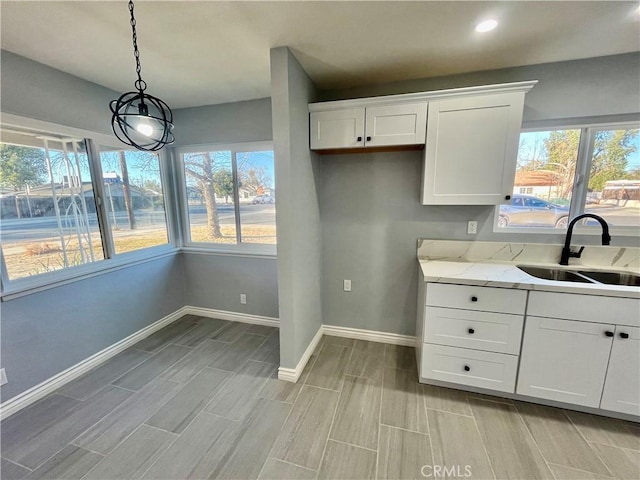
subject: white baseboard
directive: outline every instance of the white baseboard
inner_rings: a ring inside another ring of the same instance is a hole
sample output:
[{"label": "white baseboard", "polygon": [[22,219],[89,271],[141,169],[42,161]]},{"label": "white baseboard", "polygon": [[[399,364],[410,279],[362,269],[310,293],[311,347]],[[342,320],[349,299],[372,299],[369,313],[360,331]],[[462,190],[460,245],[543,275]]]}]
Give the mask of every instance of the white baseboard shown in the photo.
[{"label": "white baseboard", "polygon": [[[14,397],[0,404],[0,421],[37,401],[87,372],[97,367],[117,354],[183,316],[188,314],[239,322],[278,327],[280,321],[276,318],[190,306],[184,306],[161,319],[69,368]],[[321,339],[323,334],[405,346],[415,346],[415,337],[390,333],[326,325],[322,325],[316,333],[298,363],[294,369],[279,367],[278,372],[278,379],[296,383]]]},{"label": "white baseboard", "polygon": [[295,383],[299,378],[302,373],[312,354],[318,345],[323,335],[323,326],[321,326],[316,333],[294,369],[289,368],[279,367],[278,372],[278,379]]},{"label": "white baseboard", "polygon": [[0,421],[33,403],[37,401],[87,372],[97,367],[112,357],[152,334],[186,314],[184,306],[174,312],[140,330],[120,341],[89,357],[84,360],[18,395],[0,404]]},{"label": "white baseboard", "polygon": [[255,324],[268,326],[279,327],[279,319],[275,318],[250,314],[226,311],[192,306],[184,306],[184,314],[191,314],[211,318]]},{"label": "white baseboard", "polygon": [[325,335],[334,336],[357,339],[389,344],[413,347],[416,345],[416,337],[412,336],[369,330],[351,328],[328,325],[323,325],[323,332]]}]

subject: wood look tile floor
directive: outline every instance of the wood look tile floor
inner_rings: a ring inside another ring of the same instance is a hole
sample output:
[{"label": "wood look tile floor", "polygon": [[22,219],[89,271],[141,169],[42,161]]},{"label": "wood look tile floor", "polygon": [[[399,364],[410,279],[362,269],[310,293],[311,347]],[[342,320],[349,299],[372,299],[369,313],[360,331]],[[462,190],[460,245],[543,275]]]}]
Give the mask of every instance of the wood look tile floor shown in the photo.
[{"label": "wood look tile floor", "polygon": [[426,385],[418,384],[413,348],[324,336],[297,384],[277,380],[279,337],[277,329],[187,315],[54,393],[1,422],[1,479],[27,479],[266,479],[378,479],[449,478],[508,479],[640,479],[640,425],[624,421]]}]

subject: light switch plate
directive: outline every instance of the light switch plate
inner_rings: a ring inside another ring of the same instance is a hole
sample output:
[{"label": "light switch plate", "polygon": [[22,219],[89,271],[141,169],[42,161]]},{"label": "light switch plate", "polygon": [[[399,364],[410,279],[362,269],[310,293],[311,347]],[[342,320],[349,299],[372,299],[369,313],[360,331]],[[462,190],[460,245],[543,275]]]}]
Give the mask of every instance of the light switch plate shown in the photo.
[{"label": "light switch plate", "polygon": [[3,368],[1,369],[0,370],[0,386],[5,384],[8,383],[8,382],[5,369]]},{"label": "light switch plate", "polygon": [[246,294],[240,294],[240,303],[244,305],[245,304],[247,303],[247,298]]},{"label": "light switch plate", "polygon": [[343,282],[343,288],[345,292],[350,292],[351,290],[351,280],[349,280],[345,279]]},{"label": "light switch plate", "polygon": [[467,232],[467,234],[474,235],[472,234],[477,234],[477,221],[468,221]]}]

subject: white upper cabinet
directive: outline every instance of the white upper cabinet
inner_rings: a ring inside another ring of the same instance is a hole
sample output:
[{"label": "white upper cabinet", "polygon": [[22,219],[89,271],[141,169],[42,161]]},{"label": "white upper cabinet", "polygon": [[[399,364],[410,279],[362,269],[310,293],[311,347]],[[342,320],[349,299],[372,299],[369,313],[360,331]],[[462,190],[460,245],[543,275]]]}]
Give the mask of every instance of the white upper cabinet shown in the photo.
[{"label": "white upper cabinet", "polygon": [[427,114],[427,102],[413,104],[389,105],[366,108],[365,135],[365,145],[370,147],[377,146],[408,145],[417,145],[425,143]]},{"label": "white upper cabinet", "polygon": [[528,81],[435,91],[309,104],[310,118],[310,149],[323,151],[411,146],[425,147],[425,158],[420,202],[424,204],[496,205],[509,202],[513,188],[525,95],[538,81]]},{"label": "white upper cabinet", "polygon": [[350,108],[348,109],[341,109],[311,113],[310,118],[310,149],[360,148],[365,146],[364,140],[365,120],[365,108]]},{"label": "white upper cabinet", "polygon": [[491,205],[509,202],[513,189],[524,102],[524,92],[470,96],[462,98],[430,102],[429,109],[422,191],[422,204],[454,204],[469,205],[474,204]]},{"label": "white upper cabinet", "polygon": [[388,105],[354,108],[343,108],[325,111],[311,112],[310,117],[311,132],[310,139],[310,147],[313,150],[357,148],[424,144],[426,133],[427,102],[407,104]]}]

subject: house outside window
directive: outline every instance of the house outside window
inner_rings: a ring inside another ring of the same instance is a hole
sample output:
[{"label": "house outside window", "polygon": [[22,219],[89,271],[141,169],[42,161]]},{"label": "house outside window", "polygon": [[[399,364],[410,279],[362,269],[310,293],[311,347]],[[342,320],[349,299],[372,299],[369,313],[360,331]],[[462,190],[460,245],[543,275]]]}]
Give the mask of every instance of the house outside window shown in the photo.
[{"label": "house outside window", "polygon": [[[577,128],[522,132],[520,142],[512,204],[496,207],[495,231],[524,232],[528,231],[549,232],[567,228],[569,219],[583,213],[592,213],[603,217],[618,234],[640,235],[640,138],[638,126],[630,123]],[[595,220],[587,219],[580,223],[580,227],[597,226]]]}]

